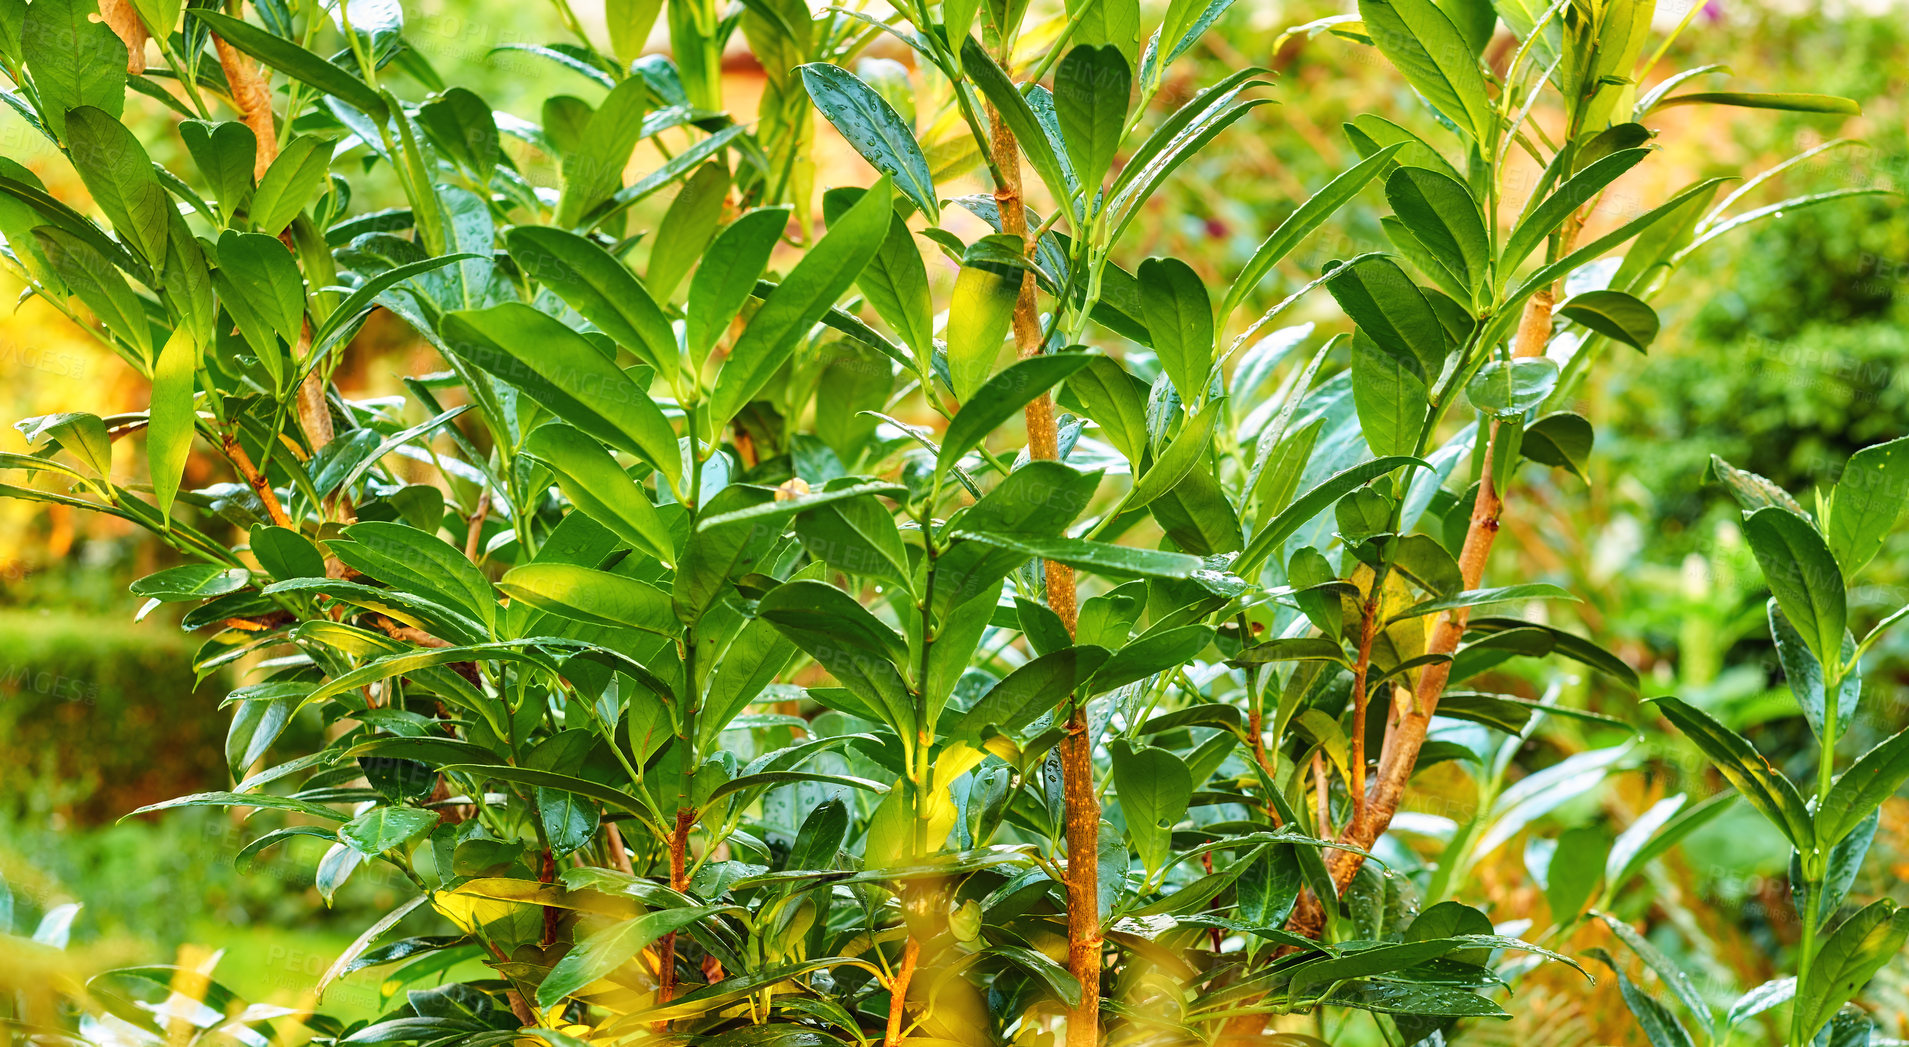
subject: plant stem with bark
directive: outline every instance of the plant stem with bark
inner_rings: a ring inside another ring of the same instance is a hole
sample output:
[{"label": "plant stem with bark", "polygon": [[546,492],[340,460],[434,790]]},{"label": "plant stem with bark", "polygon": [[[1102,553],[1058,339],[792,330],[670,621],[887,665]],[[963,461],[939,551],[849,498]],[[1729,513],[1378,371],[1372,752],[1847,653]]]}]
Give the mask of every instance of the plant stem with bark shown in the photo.
[{"label": "plant stem with bark", "polygon": [[[1093,778],[1092,743],[1085,702],[1070,697],[1065,733],[1059,745],[1063,781],[1069,971],[1080,985],[1080,1003],[1069,1012],[1066,1047],[1094,1047],[1099,1041],[1100,976],[1102,943],[1098,896],[1098,845],[1100,805]],[[1004,233],[1027,240],[1028,229],[1022,193],[1020,156],[1014,135],[996,111],[989,107],[990,147],[999,176],[994,196]],[[1041,354],[1042,338],[1032,273],[1024,270],[1011,325],[1020,359]],[[1032,460],[1058,460],[1058,433],[1052,397],[1045,392],[1025,407],[1029,455]],[[1050,560],[1043,563],[1048,603],[1072,636],[1077,628],[1078,608],[1073,567]]]}]

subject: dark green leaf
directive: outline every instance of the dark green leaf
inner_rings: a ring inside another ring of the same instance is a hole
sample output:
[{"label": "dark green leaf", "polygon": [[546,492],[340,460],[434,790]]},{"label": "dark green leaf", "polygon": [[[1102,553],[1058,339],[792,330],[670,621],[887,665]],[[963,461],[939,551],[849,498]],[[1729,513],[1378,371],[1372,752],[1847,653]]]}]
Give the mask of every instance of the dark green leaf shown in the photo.
[{"label": "dark green leaf", "polygon": [[679,349],[669,321],[643,284],[622,264],[590,239],[562,229],[536,226],[517,226],[504,236],[512,258],[528,275],[551,288],[595,326],[656,369],[667,380],[673,380],[679,368]]},{"label": "dark green leaf", "polygon": [[720,427],[766,387],[799,342],[851,285],[881,247],[894,214],[886,176],[871,189],[816,243],[756,311],[719,373],[710,402],[710,425]]},{"label": "dark green leaf", "polygon": [[939,223],[939,205],[928,163],[910,127],[887,100],[848,70],[836,65],[818,62],[799,66],[804,86],[813,102],[858,153],[876,169],[892,177],[895,186],[921,209],[931,224]]},{"label": "dark green leaf", "polygon": [[1810,816],[1796,787],[1746,740],[1701,710],[1674,697],[1654,699],[1659,710],[1709,757],[1718,770],[1751,804],[1780,830],[1798,850],[1807,851],[1815,845],[1815,835]]},{"label": "dark green leaf", "polygon": [[1567,318],[1640,351],[1646,350],[1659,332],[1659,320],[1655,311],[1641,300],[1623,291],[1609,290],[1592,290],[1575,295],[1558,305],[1558,311]]}]

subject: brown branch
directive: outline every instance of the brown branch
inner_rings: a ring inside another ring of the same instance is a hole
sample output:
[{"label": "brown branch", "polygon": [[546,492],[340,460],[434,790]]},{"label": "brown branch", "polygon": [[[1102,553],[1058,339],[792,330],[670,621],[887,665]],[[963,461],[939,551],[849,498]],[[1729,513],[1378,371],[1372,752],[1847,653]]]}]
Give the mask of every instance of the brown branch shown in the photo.
[{"label": "brown branch", "polygon": [[1351,745],[1351,777],[1350,786],[1353,805],[1353,820],[1356,824],[1364,816],[1366,785],[1366,728],[1369,699],[1367,686],[1382,589],[1385,579],[1383,574],[1375,572],[1368,594],[1362,604],[1359,645],[1353,668],[1353,721]]},{"label": "brown branch", "polygon": [[404,625],[386,616],[374,614],[371,618],[374,624],[389,637],[423,647],[436,649],[447,648],[453,645],[416,627]]},{"label": "brown branch", "polygon": [[[1388,828],[1401,803],[1434,714],[1449,679],[1451,663],[1449,659],[1425,666],[1412,689],[1395,690],[1393,717],[1370,792],[1359,813],[1339,837],[1339,842],[1366,852]],[[1458,559],[1464,589],[1478,589],[1499,528],[1504,506],[1502,493],[1495,488],[1493,460],[1498,448],[1500,428],[1495,420],[1489,427],[1479,487],[1465,539]],[[1542,355],[1549,338],[1555,297],[1549,287],[1530,299],[1521,318],[1513,355],[1521,359]],[[1437,617],[1426,653],[1451,656],[1458,648],[1468,622],[1469,608],[1458,608]],[[1296,907],[1287,927],[1297,933],[1316,938],[1324,930],[1323,900],[1307,897]],[[1363,854],[1335,849],[1326,858],[1336,888],[1342,892],[1363,865]]]},{"label": "brown branch", "polygon": [[469,518],[464,549],[465,557],[475,564],[480,560],[482,530],[490,509],[490,495],[487,488],[479,490],[479,503]]},{"label": "brown branch", "polygon": [[[297,413],[309,446],[314,454],[331,442],[335,434],[327,398],[328,383],[318,367],[313,367],[298,386]],[[308,313],[302,321],[301,330],[293,355],[294,361],[303,361],[310,354],[312,329],[310,317]]]},{"label": "brown branch", "polygon": [[885,1047],[898,1047],[903,1041],[906,996],[919,960],[920,942],[911,933],[906,937],[900,964],[889,983],[890,1002],[883,1043]]},{"label": "brown branch", "polygon": [[[1066,1047],[1094,1047],[1099,1041],[1100,974],[1102,946],[1098,894],[1098,840],[1100,805],[1093,779],[1092,744],[1084,701],[1072,698],[1060,748],[1063,782],[1069,970],[1080,986],[1080,1003],[1069,1012]],[[1000,173],[994,196],[1004,233],[1022,238],[1030,255],[1036,246],[1029,239],[1022,187],[1020,153],[1013,133],[990,105],[988,111],[993,159]],[[1032,460],[1058,460],[1058,434],[1053,399],[1045,391],[1025,408],[1029,455]],[[1032,273],[1024,269],[1012,321],[1018,356],[1024,359],[1041,354],[1042,338]],[[1077,629],[1078,609],[1073,567],[1050,560],[1043,562],[1048,603],[1072,636]]]},{"label": "brown branch", "polygon": [[606,822],[604,826],[605,832],[605,844],[612,868],[627,875],[634,875],[633,867],[618,825],[613,822]]},{"label": "brown branch", "polygon": [[293,524],[276,495],[270,483],[258,470],[232,430],[224,429],[221,433],[221,444],[224,454],[263,505],[268,517],[273,524],[290,528]]},{"label": "brown branch", "polygon": [[146,71],[146,48],[149,37],[148,30],[130,0],[100,0],[99,9],[102,21],[112,29],[126,47],[128,54],[126,66],[126,73],[140,75]]},{"label": "brown branch", "polygon": [[[675,825],[670,841],[670,869],[672,889],[681,892],[688,889],[687,865],[688,838],[695,823],[696,813],[693,809],[682,807],[677,810]],[[658,1004],[667,1003],[673,999],[676,989],[676,933],[672,932],[664,936],[660,946]],[[659,1031],[667,1028],[667,1021],[656,1025]]]},{"label": "brown branch", "polygon": [[253,131],[256,141],[254,179],[261,179],[279,152],[268,77],[250,59],[219,36],[213,35],[213,40],[218,58],[230,89],[230,96],[243,121]]}]

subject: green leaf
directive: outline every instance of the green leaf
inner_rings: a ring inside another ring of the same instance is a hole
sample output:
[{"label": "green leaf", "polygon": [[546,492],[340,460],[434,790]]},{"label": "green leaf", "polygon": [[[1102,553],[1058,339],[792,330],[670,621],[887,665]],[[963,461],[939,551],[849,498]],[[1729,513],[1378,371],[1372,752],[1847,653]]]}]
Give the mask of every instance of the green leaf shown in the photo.
[{"label": "green leaf", "polygon": [[904,640],[844,592],[818,580],[799,580],[782,584],[765,595],[758,605],[757,614],[774,625],[807,654],[881,714],[897,733],[908,734],[916,729],[906,685],[895,666],[907,660]]},{"label": "green leaf", "polygon": [[1344,664],[1348,661],[1344,651],[1338,642],[1326,637],[1294,637],[1275,639],[1245,648],[1229,660],[1237,664],[1252,665],[1289,661],[1329,661]]},{"label": "green leaf", "polygon": [[1709,1004],[1688,975],[1669,957],[1627,923],[1608,913],[1600,912],[1596,915],[1654,972],[1690,1012],[1707,1034],[1715,1034],[1714,1022]]},{"label": "green leaf", "polygon": [[804,511],[796,518],[795,527],[798,538],[813,557],[847,573],[877,579],[909,589],[913,587],[912,568],[901,534],[890,511],[872,497],[865,496],[834,502]]},{"label": "green leaf", "polygon": [[344,822],[346,817],[327,807],[288,797],[259,793],[240,793],[225,791],[216,791],[187,795],[141,807],[124,816],[122,820],[143,814],[183,807],[216,807],[225,808],[246,807],[287,811],[336,822]]},{"label": "green leaf", "polygon": [[317,198],[329,172],[334,140],[302,134],[288,142],[266,171],[252,196],[248,213],[253,225],[259,232],[274,236],[281,234],[308,204]]},{"label": "green leaf", "polygon": [[553,771],[507,765],[473,764],[445,764],[441,769],[448,774],[467,775],[483,780],[494,780],[536,788],[567,791],[594,800],[623,813],[644,816],[649,808],[636,797],[609,786]]},{"label": "green leaf", "polygon": [[1816,845],[1811,818],[1795,785],[1743,738],[1700,709],[1672,696],[1653,700],[1661,712],[1709,757],[1722,775],[1800,851],[1807,853]]},{"label": "green leaf", "polygon": [[159,354],[153,373],[146,446],[150,479],[153,485],[155,506],[162,517],[169,517],[189,455],[195,425],[194,394],[196,371],[200,358],[200,347],[188,328],[176,329]]},{"label": "green leaf", "polygon": [[657,370],[668,381],[674,381],[679,369],[679,351],[672,325],[648,290],[627,268],[589,238],[561,229],[537,226],[517,226],[503,237],[512,259],[531,277],[547,286],[594,325]]},{"label": "green leaf", "polygon": [[672,296],[683,278],[701,257],[715,235],[721,219],[732,179],[727,167],[721,162],[706,163],[686,180],[659,224],[646,269],[646,282],[657,297],[666,301]]},{"label": "green leaf", "polygon": [[1194,785],[1185,762],[1171,751],[1153,746],[1131,747],[1122,740],[1110,745],[1114,781],[1129,833],[1144,867],[1152,874],[1163,868],[1170,853],[1172,826],[1186,816]]},{"label": "green leaf", "polygon": [[623,172],[642,133],[644,116],[651,97],[646,79],[632,75],[618,83],[591,116],[578,146],[566,152],[562,159],[563,190],[556,213],[557,225],[576,227],[623,188]]},{"label": "green leaf", "polygon": [[1210,626],[1194,624],[1159,630],[1152,630],[1118,649],[1094,673],[1084,689],[1091,695],[1101,694],[1189,662],[1212,642],[1214,631]]},{"label": "green leaf", "polygon": [[1055,72],[1054,101],[1062,137],[1077,179],[1089,196],[1102,184],[1121,144],[1132,85],[1131,65],[1118,46],[1082,44],[1072,47]]},{"label": "green leaf", "polygon": [[692,360],[703,361],[750,296],[788,222],[791,211],[785,207],[756,209],[740,216],[716,236],[692,277],[686,304],[686,341]]},{"label": "green leaf", "polygon": [[277,238],[261,233],[243,233],[228,229],[219,239],[217,251],[219,266],[212,276],[223,305],[275,381],[284,384],[286,363],[278,341],[295,345],[302,330],[305,308],[305,285],[292,254]]},{"label": "green leaf", "polygon": [[379,93],[353,74],[291,41],[235,17],[200,8],[191,8],[189,14],[203,22],[222,39],[240,51],[290,76],[363,112],[379,125],[386,124],[390,115],[388,107]]},{"label": "green leaf", "polygon": [[1823,666],[1837,666],[1840,672],[1843,639],[1847,624],[1845,580],[1826,542],[1814,526],[1805,518],[1780,507],[1766,507],[1744,516],[1743,533],[1780,608]]},{"label": "green leaf", "polygon": [[1118,360],[1097,354],[1084,354],[1088,360],[1087,365],[1067,380],[1066,391],[1080,401],[1088,417],[1099,427],[1101,433],[1136,469],[1149,446],[1146,417],[1147,386],[1126,370]]},{"label": "green leaf", "polygon": [[1245,590],[1244,582],[1200,557],[1166,550],[1149,549],[1074,538],[1016,534],[963,529],[957,532],[956,537],[1016,552],[1032,558],[1051,560],[1115,578],[1155,578],[1193,581],[1217,595],[1234,596]]},{"label": "green leaf", "polygon": [[1657,335],[1659,328],[1659,319],[1654,309],[1633,295],[1618,290],[1591,290],[1573,296],[1558,306],[1558,312],[1570,320],[1640,351],[1645,351]]},{"label": "green leaf", "polygon": [[1367,446],[1375,456],[1407,454],[1416,449],[1430,411],[1425,380],[1418,371],[1418,361],[1384,350],[1361,329],[1352,342],[1352,393],[1361,433]]},{"label": "green leaf", "polygon": [[1334,474],[1296,499],[1256,533],[1234,567],[1243,577],[1248,577],[1299,528],[1349,493],[1374,479],[1407,465],[1430,469],[1430,464],[1414,456],[1398,455],[1373,460],[1353,466]]},{"label": "green leaf", "polygon": [[1445,12],[1430,0],[1359,0],[1358,9],[1370,37],[1410,84],[1439,112],[1479,144],[1491,140],[1495,117],[1477,56]]},{"label": "green leaf", "polygon": [[403,846],[439,824],[439,814],[418,808],[380,806],[372,808],[338,828],[338,837],[366,857],[376,858],[385,852]]},{"label": "green leaf", "polygon": [[539,788],[535,795],[535,804],[552,855],[559,859],[567,857],[587,845],[595,835],[600,821],[600,812],[595,805],[568,791]]},{"label": "green leaf", "polygon": [[549,612],[579,621],[601,625],[626,627],[674,637],[677,624],[668,592],[645,582],[604,571],[563,563],[531,563],[511,569],[496,583],[507,595]]},{"label": "green leaf", "polygon": [[1909,500],[1909,436],[1864,448],[1852,455],[1831,492],[1827,521],[1827,539],[1845,578],[1852,578],[1873,558],[1895,526]]},{"label": "green leaf", "polygon": [[1189,419],[1156,458],[1153,464],[1136,480],[1125,501],[1125,509],[1135,509],[1144,506],[1173,489],[1204,460],[1224,411],[1224,399],[1210,399],[1200,412]]},{"label": "green leaf", "polygon": [[57,137],[65,138],[68,111],[81,107],[96,107],[116,119],[123,111],[128,50],[105,22],[93,20],[97,11],[96,0],[36,0],[26,8],[20,27],[20,52],[32,74],[32,83],[49,130]]},{"label": "green leaf", "polygon": [[662,0],[606,0],[604,11],[613,53],[626,68],[642,56],[656,19],[663,6]]},{"label": "green leaf", "polygon": [[[934,308],[931,297],[926,266],[907,224],[899,217],[892,221],[879,251],[857,279],[857,286],[880,317],[895,331],[913,354],[913,367],[925,372],[933,350]],[[832,190],[824,196],[824,212],[833,222],[865,193],[857,187]]]},{"label": "green leaf", "polygon": [[1395,143],[1379,149],[1336,177],[1298,207],[1262,242],[1229,288],[1220,308],[1221,325],[1258,286],[1272,270],[1301,240],[1354,198],[1370,180],[1390,165],[1405,143]]},{"label": "green leaf", "polygon": [[525,452],[551,466],[557,475],[557,483],[564,496],[583,513],[612,531],[622,540],[671,566],[676,562],[676,548],[668,527],[646,494],[597,440],[570,426],[554,423],[536,428],[525,441]]},{"label": "green leaf", "polygon": [[1525,428],[1519,451],[1526,457],[1545,465],[1566,469],[1588,481],[1584,468],[1594,444],[1595,434],[1589,422],[1581,415],[1571,412],[1558,412],[1540,417]]},{"label": "green leaf", "polygon": [[1476,409],[1499,418],[1512,418],[1521,416],[1544,401],[1555,387],[1559,377],[1559,368],[1556,362],[1544,357],[1530,357],[1507,360],[1495,360],[1483,366],[1467,384],[1466,395]]},{"label": "green leaf", "polygon": [[45,440],[56,444],[77,459],[103,481],[110,481],[112,470],[112,442],[104,421],[96,415],[83,412],[69,412],[29,418],[17,423],[15,427],[31,446]]},{"label": "green leaf", "polygon": [[1713,104],[1737,107],[1856,116],[1862,113],[1860,105],[1851,99],[1833,95],[1809,93],[1707,92],[1695,92],[1663,99],[1652,106],[1653,111],[1680,105],[1697,104]]},{"label": "green leaf", "polygon": [[1441,373],[1448,348],[1444,329],[1422,290],[1391,259],[1374,254],[1357,258],[1333,271],[1325,286],[1346,313],[1381,349],[1418,362],[1421,373],[1430,381]]},{"label": "green leaf", "polygon": [[1000,426],[1054,386],[1073,377],[1104,357],[1083,352],[1069,352],[1029,357],[1016,362],[986,381],[972,397],[967,398],[950,423],[936,460],[936,473],[944,473]]},{"label": "green leaf", "polygon": [[109,240],[110,251],[103,251],[87,238],[56,226],[40,226],[31,230],[35,243],[67,291],[77,296],[119,340],[134,350],[141,361],[150,361],[153,349],[150,324],[140,298],[132,289],[113,260],[124,252]]},{"label": "green leaf", "polygon": [[1695,1047],[1695,1042],[1670,1010],[1664,1004],[1645,993],[1620,971],[1617,975],[1622,998],[1652,1047]]},{"label": "green leaf", "polygon": [[1843,921],[1821,946],[1809,969],[1798,984],[1793,1015],[1794,1027],[1802,1032],[1800,1042],[1813,1042],[1818,1031],[1849,1001],[1854,998],[1882,967],[1899,957],[1909,936],[1909,909],[1899,908],[1889,899],[1879,899]]},{"label": "green leaf", "polygon": [[324,556],[311,541],[298,532],[289,528],[259,524],[254,526],[250,531],[251,552],[268,574],[274,579],[280,581],[301,577],[321,578],[325,576]]},{"label": "green leaf", "polygon": [[853,776],[804,771],[769,771],[746,775],[725,782],[711,791],[708,799],[710,803],[729,796],[793,784],[811,783],[842,786],[881,795],[889,792],[889,787],[878,782]]},{"label": "green leaf", "polygon": [[1683,793],[1658,802],[1616,838],[1604,863],[1606,892],[1616,891],[1640,873],[1650,861],[1667,852],[1687,836],[1729,810],[1738,798],[1733,792],[1722,791],[1694,805],[1686,806]]},{"label": "green leaf", "polygon": [[674,481],[682,475],[681,455],[676,434],[647,391],[588,340],[554,318],[524,304],[509,302],[484,309],[453,312],[444,316],[440,332],[445,345],[458,356],[516,386],[561,419],[615,447],[641,457]]},{"label": "green leaf", "polygon": [[856,151],[876,169],[892,178],[895,186],[921,209],[931,224],[939,224],[939,207],[930,168],[911,127],[880,94],[846,69],[832,64],[816,62],[799,66],[802,80],[811,100]]},{"label": "green leaf", "polygon": [[95,204],[104,212],[118,236],[155,269],[163,265],[173,209],[171,199],[159,180],[153,164],[139,140],[113,115],[92,105],[82,105],[66,112],[66,136],[79,174]]},{"label": "green leaf", "polygon": [[242,568],[232,568],[211,564],[186,564],[150,574],[132,583],[128,590],[134,595],[165,602],[180,602],[207,599],[239,591],[250,582],[250,573]]},{"label": "green leaf", "polygon": [[715,905],[657,910],[613,925],[582,939],[552,967],[537,989],[538,1006],[548,1009],[605,977],[632,960],[636,955],[667,934],[678,931],[708,917],[721,909]]},{"label": "green leaf", "polygon": [[882,178],[816,243],[763,303],[737,341],[716,380],[710,403],[709,425],[714,429],[726,423],[765,388],[797,344],[851,285],[881,247],[893,215],[888,178]]},{"label": "green leaf", "polygon": [[1909,782],[1909,730],[1892,736],[1868,751],[1837,777],[1816,816],[1816,839],[1822,849],[1832,848]]},{"label": "green leaf", "polygon": [[419,106],[416,113],[418,124],[449,160],[474,176],[482,183],[487,184],[501,157],[500,138],[493,111],[478,95],[466,88],[453,86],[434,99]]},{"label": "green leaf", "polygon": [[1040,656],[1021,665],[978,698],[950,731],[952,737],[981,740],[990,726],[1005,734],[1016,734],[1044,714],[1055,711],[1088,673],[1101,664],[1107,653],[1100,648],[1069,646]]},{"label": "green leaf", "polygon": [[[1771,635],[1785,680],[1802,709],[1813,734],[1820,740],[1824,733],[1827,706],[1826,687],[1822,665],[1775,601],[1766,603]],[[1842,656],[1847,667],[1840,684],[1837,705],[1837,723],[1844,728],[1853,723],[1861,690],[1861,677],[1855,662],[1856,643],[1846,633],[1841,646]]]},{"label": "green leaf", "polygon": [[497,615],[497,599],[486,577],[468,560],[461,549],[432,534],[399,522],[366,521],[346,526],[343,536],[350,541],[331,539],[326,544],[334,556],[357,571],[409,593],[426,596],[460,612],[478,623],[493,624]]},{"label": "green leaf", "polygon": [[1061,202],[1069,214],[1079,214],[1058,157],[1044,129],[1027,101],[1003,69],[979,42],[970,37],[960,42],[961,64],[970,81],[994,107],[1007,127],[1014,135],[1020,149],[1053,198]]},{"label": "green leaf", "polygon": [[1443,174],[1423,168],[1400,166],[1386,180],[1386,196],[1398,218],[1460,285],[1476,292],[1484,283],[1491,261],[1490,246],[1478,205],[1464,185]]},{"label": "green leaf", "polygon": [[1196,271],[1178,258],[1150,258],[1142,262],[1136,274],[1139,280],[1142,314],[1161,364],[1185,403],[1194,403],[1206,393],[1213,355],[1215,334],[1212,308],[1207,292]]},{"label": "green leaf", "polygon": [[1803,509],[1791,496],[1765,477],[1736,468],[1713,453],[1710,457],[1705,477],[1706,481],[1720,484],[1728,488],[1746,513],[1772,506],[1783,508],[1800,516],[1806,515]]},{"label": "green leaf", "polygon": [[1621,150],[1598,159],[1577,172],[1530,210],[1515,225],[1506,241],[1501,260],[1500,281],[1507,280],[1513,270],[1571,216],[1595,199],[1602,190],[1649,155],[1652,150],[1635,148]]},{"label": "green leaf", "polygon": [[1547,583],[1526,583],[1511,586],[1463,591],[1450,596],[1421,602],[1391,616],[1387,623],[1458,609],[1495,604],[1551,599],[1561,599],[1576,602],[1578,598],[1560,587]]},{"label": "green leaf", "polygon": [[[1593,824],[1574,828],[1562,834],[1550,859],[1545,886],[1545,894],[1554,924],[1564,925],[1578,916],[1590,900],[1599,881],[1612,843],[1608,827]],[[1440,713],[1446,712],[1441,700]]]},{"label": "green leaf", "polygon": [[998,262],[996,253],[1003,250],[1019,255],[1020,245],[1016,238],[1003,234],[993,234],[971,244],[950,296],[946,329],[948,378],[956,400],[969,404],[992,375],[1009,331],[1026,272],[1023,268]]},{"label": "green leaf", "polygon": [[1139,31],[1140,13],[1138,0],[1066,0],[1065,9],[1069,19],[1078,19],[1073,39],[1083,44],[1116,46],[1131,68],[1137,63],[1139,54]]}]

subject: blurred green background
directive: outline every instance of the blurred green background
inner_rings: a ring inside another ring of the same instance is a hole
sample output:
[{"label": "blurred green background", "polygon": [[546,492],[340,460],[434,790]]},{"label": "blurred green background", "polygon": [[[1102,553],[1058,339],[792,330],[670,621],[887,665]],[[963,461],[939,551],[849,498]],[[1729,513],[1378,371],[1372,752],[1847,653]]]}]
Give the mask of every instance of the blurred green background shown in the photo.
[{"label": "blurred green background", "polygon": [[[1809,746],[1766,639],[1761,582],[1735,528],[1735,504],[1701,479],[1712,453],[1802,493],[1833,480],[1852,450],[1909,432],[1909,219],[1900,196],[1847,199],[1751,226],[1700,252],[1659,304],[1665,328],[1650,354],[1606,355],[1575,406],[1598,426],[1590,487],[1555,473],[1530,478],[1497,572],[1562,584],[1585,597],[1576,622],[1641,668],[1649,694],[1675,693],[1707,707],[1803,774]],[[402,899],[402,884],[360,874],[327,908],[309,878],[322,844],[305,838],[265,853],[248,873],[232,864],[251,832],[225,812],[198,810],[117,823],[125,810],[182,793],[225,787],[223,679],[194,680],[186,663],[198,641],[159,614],[135,623],[126,583],[162,564],[159,551],[109,522],[0,501],[0,870],[11,885],[16,930],[65,902],[83,903],[72,938],[132,960],[165,962],[189,944],[228,950],[220,977],[251,998],[295,1003],[354,933]],[[1726,62],[1743,90],[1813,90],[1857,98],[1866,111],[1855,119],[1690,107],[1662,113],[1667,147],[1644,197],[1718,170],[1759,170],[1839,136],[1862,140],[1799,165],[1759,191],[1754,203],[1857,186],[1909,188],[1909,17],[1891,5],[1870,13],[1840,4],[1789,15],[1759,3],[1711,2],[1657,71]],[[1238,3],[1183,73],[1186,91],[1244,64],[1274,67],[1281,102],[1231,131],[1151,207],[1144,245],[1229,276],[1296,201],[1357,158],[1337,129],[1354,112],[1415,113],[1417,103],[1386,65],[1347,42],[1324,36],[1273,51],[1280,29],[1338,11],[1329,3]],[[1621,915],[1659,918],[1659,943],[1715,977],[1714,993],[1761,981],[1788,908],[1782,849],[1746,808],[1710,826],[1660,871],[1657,894]],[[556,67],[498,47],[561,37],[555,8],[536,2],[405,0],[409,40],[451,80],[526,118],[545,94],[584,87]],[[70,408],[143,408],[146,393],[134,377],[44,306],[27,301],[0,314],[0,409],[10,419]],[[1481,1031],[1463,1043],[1641,1043],[1615,1008],[1560,979],[1523,992],[1512,1025]],[[1658,731],[1649,754],[1571,817],[1629,819],[1659,796],[1719,788],[1681,743]],[[1877,738],[1904,723],[1909,634],[1898,633],[1869,659],[1863,731]],[[356,345],[349,380],[374,389],[393,375],[437,366],[397,325],[373,325]],[[1290,260],[1288,278],[1385,243],[1368,199]],[[1909,802],[1887,805],[1865,892],[1902,894],[1909,875]],[[0,149],[39,170],[58,193],[78,192],[70,169],[10,113],[0,113]],[[1899,534],[1855,611],[1871,620],[1909,600],[1909,552]],[[1532,890],[1515,848],[1503,848],[1468,890],[1513,911]],[[1877,983],[1892,1036],[1909,1035],[1909,972],[1898,962]],[[351,1015],[376,1010],[376,985],[348,982],[326,1002]],[[727,77],[739,100],[754,94],[755,75],[741,56]],[[1342,325],[1322,295],[1311,320]],[[1685,9],[1667,1],[1661,15],[1673,24]],[[1636,706],[1605,711],[1643,722]]]}]

